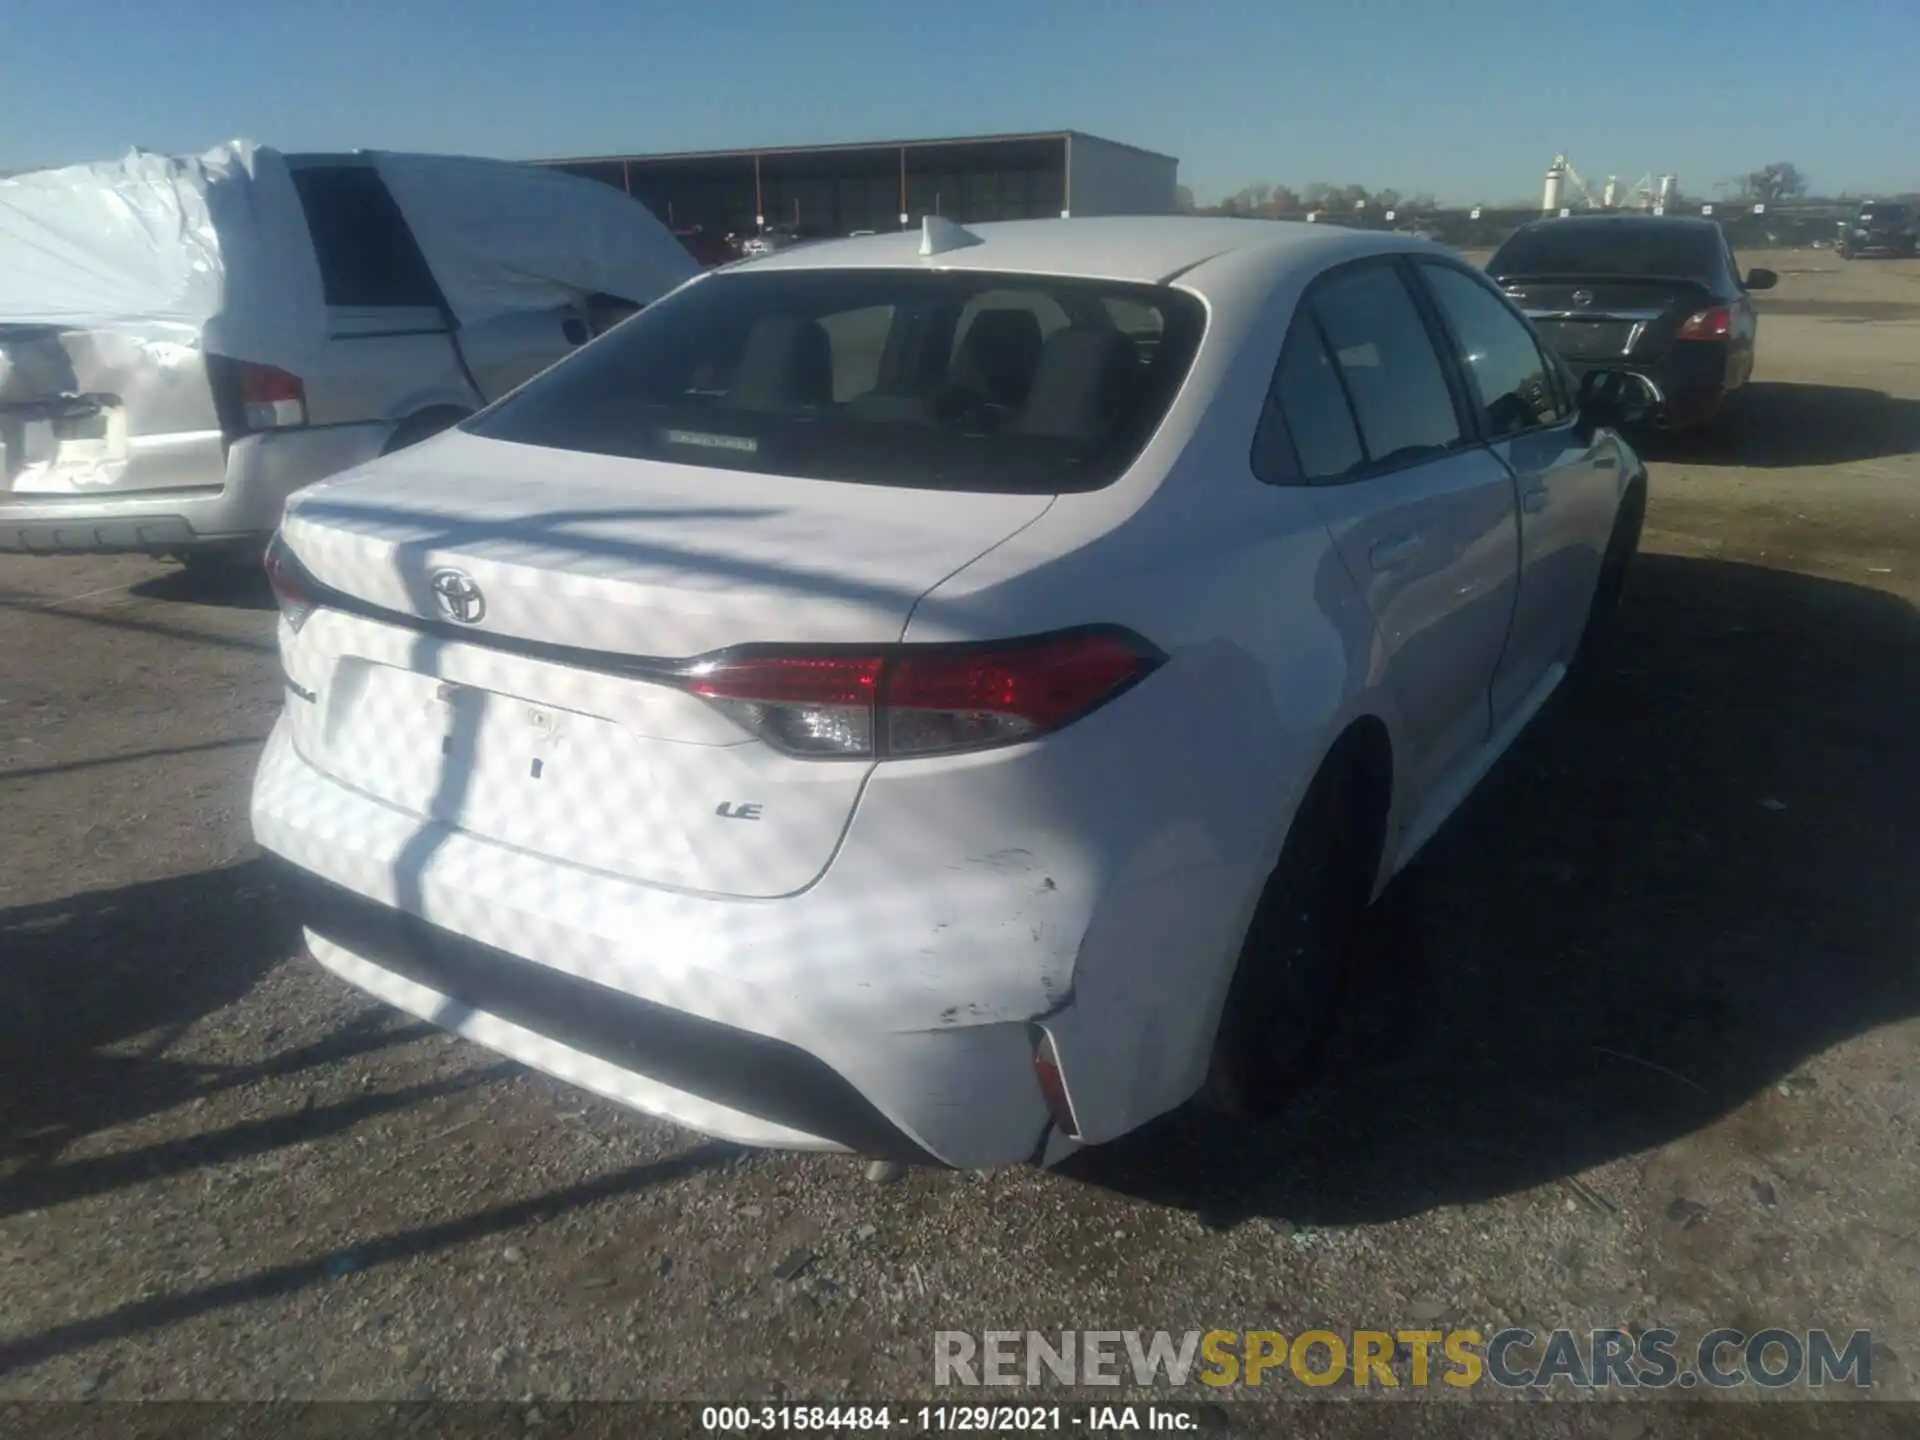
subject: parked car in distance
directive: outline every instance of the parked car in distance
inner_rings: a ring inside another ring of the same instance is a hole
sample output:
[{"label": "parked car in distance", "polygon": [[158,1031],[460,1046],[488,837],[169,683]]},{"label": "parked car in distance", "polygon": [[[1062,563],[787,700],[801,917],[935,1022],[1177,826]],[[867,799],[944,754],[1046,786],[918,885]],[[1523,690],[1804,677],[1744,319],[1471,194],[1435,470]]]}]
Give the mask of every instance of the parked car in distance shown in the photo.
[{"label": "parked car in distance", "polygon": [[1743,276],[1721,228],[1708,218],[1609,215],[1542,219],[1519,227],[1487,263],[1486,270],[1527,315],[1577,377],[1594,368],[1625,369],[1651,380],[1661,396],[1653,422],[1674,430],[1706,425],[1719,415],[1728,397],[1748,381],[1754,365],[1757,318],[1750,294],[1777,284],[1774,272],[1756,268]]},{"label": "parked car in distance", "polygon": [[239,142],[191,159],[136,152],[122,161],[0,179],[0,552],[140,552],[220,565],[259,554],[294,489],[444,430],[591,339],[596,332],[699,272],[644,206],[613,188],[543,168],[480,159],[373,152],[297,156]]},{"label": "parked car in distance", "polygon": [[1863,203],[1853,219],[1839,222],[1835,250],[1844,259],[1868,256],[1911,258],[1920,250],[1920,222],[1911,206],[1900,202],[1871,201]]},{"label": "parked car in distance", "polygon": [[1204,1094],[1236,1114],[1277,1110],[1307,1077],[1343,990],[1354,923],[1605,636],[1641,532],[1647,472],[1617,432],[1651,391],[1631,374],[1593,371],[1577,395],[1523,317],[1478,270],[1429,242],[1326,226],[1176,217],[1009,222],[826,242],[699,278],[452,431],[295,496],[269,557],[288,698],[258,767],[250,812],[258,842],[284,863],[315,958],[373,996],[636,1109],[746,1144],[852,1151],[965,1166],[1058,1159]]},{"label": "parked car in distance", "polygon": [[756,259],[798,246],[817,243],[825,237],[794,226],[773,226],[745,238],[739,246],[742,258]]},{"label": "parked car in distance", "polygon": [[711,268],[730,263],[740,258],[738,252],[727,238],[698,225],[675,229],[673,233],[694,260],[704,267]]}]

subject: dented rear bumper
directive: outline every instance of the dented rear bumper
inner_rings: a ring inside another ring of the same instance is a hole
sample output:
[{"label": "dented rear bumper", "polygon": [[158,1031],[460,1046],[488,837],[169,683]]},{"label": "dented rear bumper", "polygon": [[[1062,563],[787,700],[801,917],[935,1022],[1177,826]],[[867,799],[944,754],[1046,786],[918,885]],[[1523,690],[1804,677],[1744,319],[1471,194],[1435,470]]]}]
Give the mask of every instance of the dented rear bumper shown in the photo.
[{"label": "dented rear bumper", "polygon": [[127,489],[75,485],[62,489],[0,491],[0,552],[49,554],[114,553],[177,554],[265,539],[278,524],[289,496],[300,488],[377,457],[395,428],[388,422],[317,427],[244,437],[232,443],[223,460],[211,454],[200,472],[181,470],[167,487]]},{"label": "dented rear bumper", "polygon": [[296,901],[314,958],[371,994],[529,1065],[671,1122],[747,1145],[843,1150],[971,1167],[1025,1161],[1040,1150],[1050,1118],[1033,1072],[1031,1015],[1052,1008],[1039,968],[981,965],[982,951],[1007,951],[1007,926],[1044,887],[1006,866],[963,867],[951,886],[919,894],[852,892],[827,881],[785,900],[731,900],[674,892],[562,863],[418,820],[328,778],[296,754],[282,724],[267,746],[256,781],[252,823],[262,846],[294,867]]}]

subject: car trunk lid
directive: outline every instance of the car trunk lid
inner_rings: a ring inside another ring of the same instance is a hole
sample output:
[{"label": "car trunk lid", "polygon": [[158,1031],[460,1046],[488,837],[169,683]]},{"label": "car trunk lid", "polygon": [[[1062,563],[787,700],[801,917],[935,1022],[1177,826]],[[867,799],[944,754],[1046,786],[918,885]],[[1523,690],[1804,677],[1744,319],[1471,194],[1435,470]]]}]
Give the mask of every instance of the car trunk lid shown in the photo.
[{"label": "car trunk lid", "polygon": [[322,589],[322,605],[296,630],[282,629],[295,743],[308,761],[339,780],[428,821],[634,879],[709,893],[769,897],[801,889],[820,874],[837,846],[872,762],[799,758],[773,749],[667,675],[665,665],[736,645],[773,642],[879,647],[897,642],[918,599],[942,580],[1043,513],[1050,497],[946,493],[817,482],[545,450],[454,433],[295,498],[283,540]]},{"label": "car trunk lid", "polygon": [[1531,318],[1542,335],[1564,359],[1579,361],[1634,358],[1658,352],[1671,340],[1687,317],[1715,303],[1710,290],[1696,281],[1677,278],[1584,278],[1575,276],[1511,277],[1499,277],[1508,296]]}]

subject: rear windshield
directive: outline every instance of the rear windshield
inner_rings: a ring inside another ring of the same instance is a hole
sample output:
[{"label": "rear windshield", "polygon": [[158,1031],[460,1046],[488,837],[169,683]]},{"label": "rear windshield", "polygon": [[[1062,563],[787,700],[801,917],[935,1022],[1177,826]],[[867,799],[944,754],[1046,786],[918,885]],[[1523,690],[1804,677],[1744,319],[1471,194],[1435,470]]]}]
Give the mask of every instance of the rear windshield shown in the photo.
[{"label": "rear windshield", "polygon": [[1515,233],[1496,253],[1486,270],[1497,277],[1564,275],[1571,276],[1663,277],[1704,279],[1714,275],[1719,262],[1719,237],[1709,227],[1658,225],[1566,225],[1549,223]]},{"label": "rear windshield", "polygon": [[948,490],[1043,493],[1097,489],[1123,473],[1163,418],[1189,367],[1204,327],[1204,309],[1194,297],[1165,287],[1043,277],[891,269],[748,271],[713,275],[671,295],[465,424],[474,435],[549,448],[776,475]]}]

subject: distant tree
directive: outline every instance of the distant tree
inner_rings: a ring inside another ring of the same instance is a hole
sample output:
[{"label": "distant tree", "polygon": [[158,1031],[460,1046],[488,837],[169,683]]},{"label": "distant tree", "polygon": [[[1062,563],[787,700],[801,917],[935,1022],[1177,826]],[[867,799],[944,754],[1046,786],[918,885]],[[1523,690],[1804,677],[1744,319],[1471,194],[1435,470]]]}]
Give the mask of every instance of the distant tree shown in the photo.
[{"label": "distant tree", "polygon": [[1271,184],[1263,182],[1244,187],[1231,197],[1235,203],[1237,213],[1252,215],[1263,214],[1267,207],[1273,188]]},{"label": "distant tree", "polygon": [[[1289,217],[1311,212],[1353,211],[1364,202],[1367,209],[1402,209],[1412,213],[1430,213],[1441,208],[1432,191],[1422,189],[1406,195],[1391,187],[1375,192],[1360,184],[1337,185],[1324,181],[1310,181],[1297,190],[1289,186],[1263,182],[1242,187],[1213,206],[1198,207],[1197,213],[1240,216]],[[1526,202],[1515,202],[1515,208],[1525,208]]]},{"label": "distant tree", "polygon": [[1807,191],[1807,182],[1793,162],[1773,162],[1745,176],[1745,196],[1750,200],[1771,205],[1785,200],[1801,198]]},{"label": "distant tree", "polygon": [[1190,214],[1196,212],[1197,208],[1194,192],[1188,185],[1177,185],[1175,195],[1176,210],[1182,213]]}]

